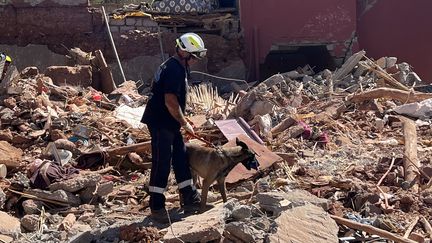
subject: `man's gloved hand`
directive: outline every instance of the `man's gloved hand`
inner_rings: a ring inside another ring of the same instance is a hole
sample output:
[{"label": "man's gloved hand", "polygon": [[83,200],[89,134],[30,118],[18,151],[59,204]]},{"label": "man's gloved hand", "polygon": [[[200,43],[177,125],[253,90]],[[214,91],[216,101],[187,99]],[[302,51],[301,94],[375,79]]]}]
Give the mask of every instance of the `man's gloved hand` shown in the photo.
[{"label": "man's gloved hand", "polygon": [[183,124],[183,129],[188,133],[192,134],[193,135],[195,134],[194,130],[192,126],[188,121],[184,126]]}]

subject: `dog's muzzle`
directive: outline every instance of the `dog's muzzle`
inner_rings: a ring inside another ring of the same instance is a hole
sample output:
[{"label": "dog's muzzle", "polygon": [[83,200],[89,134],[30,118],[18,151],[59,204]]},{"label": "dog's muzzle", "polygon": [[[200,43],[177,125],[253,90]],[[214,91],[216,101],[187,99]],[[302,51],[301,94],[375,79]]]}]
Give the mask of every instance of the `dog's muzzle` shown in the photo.
[{"label": "dog's muzzle", "polygon": [[242,163],[245,167],[249,170],[253,169],[258,170],[258,168],[260,165],[258,161],[254,155],[253,157]]}]

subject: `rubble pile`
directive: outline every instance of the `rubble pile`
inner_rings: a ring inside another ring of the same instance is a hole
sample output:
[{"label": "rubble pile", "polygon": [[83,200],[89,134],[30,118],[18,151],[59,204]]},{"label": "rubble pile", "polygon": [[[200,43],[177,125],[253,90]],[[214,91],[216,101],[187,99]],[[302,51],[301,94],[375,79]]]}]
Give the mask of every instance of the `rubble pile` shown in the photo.
[{"label": "rubble pile", "polygon": [[[295,188],[306,190],[319,197],[328,199],[331,203],[327,211],[334,215],[336,222],[344,224],[338,217],[344,217],[354,221],[371,225],[372,229],[353,228],[359,231],[342,230],[345,237],[339,238],[347,241],[362,238],[360,231],[371,233],[370,239],[394,237],[399,241],[397,234],[405,233],[407,239],[429,238],[429,206],[427,197],[430,183],[429,164],[430,117],[428,106],[432,94],[415,91],[422,82],[406,63],[397,64],[396,57],[382,58],[376,61],[370,60],[363,51],[353,55],[336,73],[326,70],[315,74],[309,66],[286,73],[276,74],[245,93],[240,92],[242,98],[226,118],[236,119],[241,118],[247,121],[251,131],[259,135],[268,147],[283,159],[283,163],[275,163],[270,169],[266,178],[270,188],[290,194]],[[377,233],[378,228],[395,234],[388,235]],[[256,190],[245,190],[254,198]],[[414,225],[408,232],[407,226]],[[211,140],[214,134],[206,137]],[[423,86],[422,90],[427,90],[427,86]],[[202,136],[210,135],[203,132]],[[413,121],[409,117],[418,119]]]},{"label": "rubble pile", "polygon": [[[68,70],[73,67],[49,67],[44,75],[35,67],[27,68],[3,81],[1,105],[0,156],[1,171],[0,176],[0,208],[20,218],[20,220],[7,214],[1,216],[9,219],[2,220],[1,235],[17,238],[23,232],[37,232],[40,240],[51,238],[65,240],[77,232],[89,230],[93,227],[99,227],[100,223],[94,217],[97,210],[104,212],[104,209],[95,208],[101,197],[110,198],[111,202],[106,201],[110,206],[119,207],[111,201],[121,202],[131,200],[137,204],[135,192],[136,188],[129,192],[119,181],[142,181],[137,188],[143,188],[150,159],[148,131],[139,124],[140,116],[137,122],[133,112],[146,102],[146,97],[138,94],[135,82],[128,81],[107,96],[89,85],[77,85],[76,81],[86,81],[79,72],[67,72],[57,70]],[[57,231],[47,238],[42,237],[44,232]],[[58,83],[53,82],[54,77],[64,82]],[[77,65],[78,69],[87,66]],[[53,77],[52,72],[58,72]],[[125,172],[132,169],[131,173]]]},{"label": "rubble pile", "polygon": [[[209,192],[208,202],[214,204],[213,208],[200,214],[186,216],[183,220],[163,226],[149,220],[147,185],[151,166],[150,135],[140,120],[148,97],[138,93],[135,82],[128,81],[104,94],[91,80],[95,72],[107,72],[93,63],[80,63],[75,67],[50,67],[44,73],[34,67],[9,73],[1,85],[0,123],[0,239],[5,242],[26,241],[82,241],[111,242],[126,241],[203,242],[224,240],[228,242],[346,242],[388,239],[401,242],[424,242],[431,238],[430,214],[432,170],[430,163],[432,136],[430,132],[430,94],[416,91],[421,80],[406,63],[397,64],[397,58],[385,57],[375,61],[366,57],[363,51],[350,57],[342,67],[334,72],[327,70],[317,73],[309,66],[273,76],[249,89],[222,95],[208,83],[190,87],[188,102],[188,117],[196,128],[197,137],[188,139],[195,143],[229,146],[235,137],[239,137],[256,153],[261,166],[260,171],[247,171],[239,164],[227,177],[229,202],[223,204],[219,193]],[[180,204],[174,179],[171,175],[166,195],[168,208],[175,211]]]}]

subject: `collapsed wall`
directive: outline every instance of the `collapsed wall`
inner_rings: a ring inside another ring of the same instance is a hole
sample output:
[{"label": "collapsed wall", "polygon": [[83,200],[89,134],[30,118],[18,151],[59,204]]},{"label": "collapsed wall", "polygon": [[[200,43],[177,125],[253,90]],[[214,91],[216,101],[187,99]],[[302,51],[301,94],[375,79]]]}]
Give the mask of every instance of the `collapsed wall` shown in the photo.
[{"label": "collapsed wall", "polygon": [[[101,49],[113,70],[115,80],[121,80],[109,40],[101,10],[90,5],[87,0],[68,1],[64,0],[8,0],[0,3],[0,42],[0,51],[5,51],[13,57],[15,65],[20,69],[30,65],[36,66],[42,70],[51,65],[67,65],[67,60],[62,56],[67,54],[67,48],[78,47],[87,52]],[[159,39],[157,31],[157,23],[148,17],[142,18],[126,18],[122,21],[110,20],[111,27],[119,56],[122,62],[127,79],[149,81],[154,71],[161,61],[161,48],[165,57],[174,54],[174,40],[181,33],[175,33],[172,28],[163,28]],[[229,77],[242,78],[244,73],[239,74],[224,70],[230,70],[230,66],[234,63],[242,62],[241,55],[241,45],[238,39],[227,40],[219,34],[202,34],[204,40],[209,48],[208,57],[197,69],[215,74],[227,75]]]},{"label": "collapsed wall", "polygon": [[23,46],[30,44],[36,44],[47,45],[54,51],[62,44],[66,46],[80,45],[84,47],[90,44],[97,44],[101,42],[100,34],[103,30],[103,19],[102,14],[98,10],[91,8],[86,0],[67,1],[63,0],[51,0],[47,1],[41,0],[26,0],[14,1],[10,0],[0,4],[0,30],[2,34],[0,37],[0,43],[5,44]]}]

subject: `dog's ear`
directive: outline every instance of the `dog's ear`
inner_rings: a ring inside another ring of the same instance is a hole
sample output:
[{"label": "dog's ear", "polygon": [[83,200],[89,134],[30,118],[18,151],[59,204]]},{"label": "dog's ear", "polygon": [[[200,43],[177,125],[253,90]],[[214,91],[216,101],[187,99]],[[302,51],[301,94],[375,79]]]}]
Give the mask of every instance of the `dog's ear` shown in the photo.
[{"label": "dog's ear", "polygon": [[242,150],[247,150],[248,148],[248,146],[246,145],[247,144],[241,141],[237,138],[236,139],[236,144],[237,146],[241,146],[242,148]]}]

